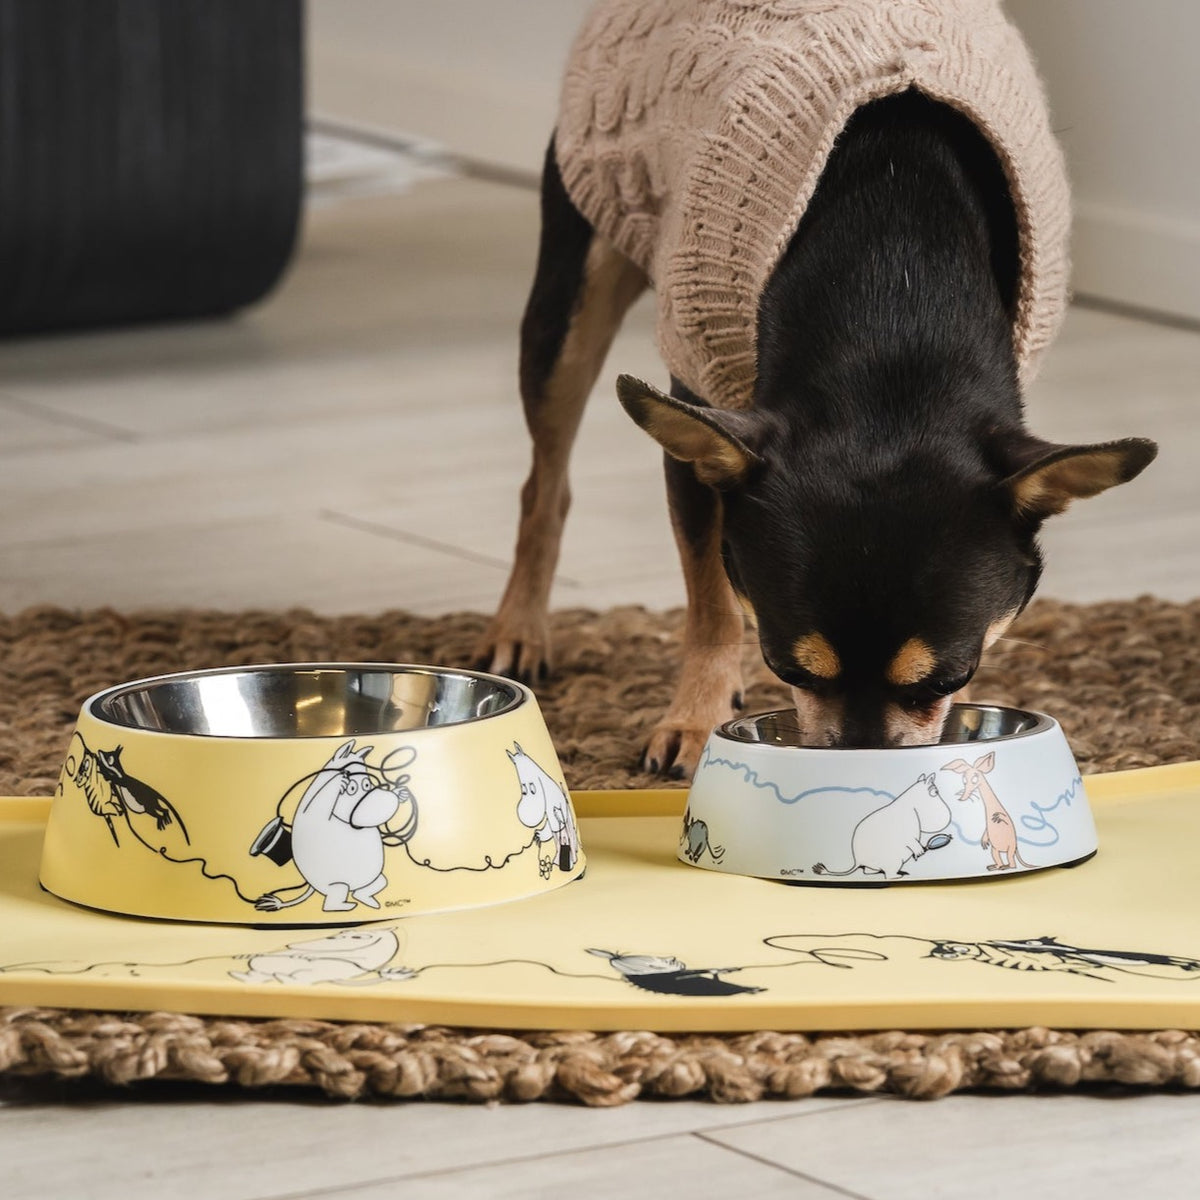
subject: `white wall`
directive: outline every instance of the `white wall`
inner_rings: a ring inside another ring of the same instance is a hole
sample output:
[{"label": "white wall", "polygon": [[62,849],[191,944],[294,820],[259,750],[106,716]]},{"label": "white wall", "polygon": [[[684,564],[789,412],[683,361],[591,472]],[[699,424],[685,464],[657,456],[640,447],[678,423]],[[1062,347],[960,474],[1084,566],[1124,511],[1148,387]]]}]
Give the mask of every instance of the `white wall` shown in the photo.
[{"label": "white wall", "polygon": [[1008,0],[1007,9],[1028,39],[1047,84],[1055,126],[1066,150],[1075,197],[1074,288],[1078,292],[1200,319],[1200,19],[1198,0]]},{"label": "white wall", "polygon": [[[1200,0],[1007,0],[1007,9],[1026,34],[1047,82],[1055,123],[1066,149],[1075,192],[1075,291],[1200,319],[1200,67]],[[590,0],[309,0],[310,106],[315,111],[428,136],[480,159],[537,170],[552,126],[563,58]]]},{"label": "white wall", "polygon": [[590,0],[308,0],[309,110],[430,137],[460,152],[486,161],[539,170],[554,120],[562,68],[572,38]]}]

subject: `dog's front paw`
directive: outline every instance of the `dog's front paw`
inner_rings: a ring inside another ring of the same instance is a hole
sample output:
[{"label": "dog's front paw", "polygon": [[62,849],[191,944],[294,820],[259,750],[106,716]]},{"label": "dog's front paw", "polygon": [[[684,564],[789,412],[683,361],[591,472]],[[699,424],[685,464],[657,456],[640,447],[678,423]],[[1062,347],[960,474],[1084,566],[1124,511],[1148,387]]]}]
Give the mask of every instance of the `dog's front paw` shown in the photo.
[{"label": "dog's front paw", "polygon": [[550,652],[548,623],[544,621],[510,622],[497,615],[477,644],[473,664],[476,669],[505,676],[528,685],[546,680],[550,670]]},{"label": "dog's front paw", "polygon": [[687,657],[672,704],[652,731],[642,757],[643,770],[675,779],[691,779],[709,735],[715,727],[730,720],[744,702],[738,648],[735,644],[724,653],[693,653]]},{"label": "dog's front paw", "polygon": [[701,753],[713,726],[682,725],[665,718],[653,730],[642,756],[641,764],[644,771],[665,776],[672,779],[690,779],[693,775]]}]

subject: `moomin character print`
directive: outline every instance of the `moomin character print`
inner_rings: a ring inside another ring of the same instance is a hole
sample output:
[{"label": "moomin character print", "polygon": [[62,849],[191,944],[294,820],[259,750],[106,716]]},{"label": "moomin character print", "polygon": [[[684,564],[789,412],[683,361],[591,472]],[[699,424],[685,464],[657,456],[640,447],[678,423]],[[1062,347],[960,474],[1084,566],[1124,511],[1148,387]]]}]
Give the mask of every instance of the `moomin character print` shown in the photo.
[{"label": "moomin character print", "polygon": [[852,864],[846,870],[831,870],[823,863],[814,863],[813,872],[818,875],[847,877],[860,871],[865,875],[880,875],[887,879],[906,876],[905,865],[918,859],[928,851],[944,847],[953,839],[942,831],[950,824],[951,814],[937,787],[934,774],[922,774],[917,781],[893,800],[863,817],[854,830],[851,839]]},{"label": "moomin character print", "polygon": [[314,984],[330,983],[361,986],[367,984],[409,979],[412,973],[402,968],[391,968],[387,966],[400,951],[400,939],[394,928],[357,928],[339,930],[331,934],[288,944],[282,949],[249,955],[245,969],[228,971],[231,978],[246,983]]},{"label": "moomin character print", "polygon": [[[86,963],[43,961],[0,966],[0,973],[24,971],[56,975],[89,975],[101,978],[169,979],[182,968],[215,967],[217,972],[245,984],[314,985],[323,984],[358,986],[407,981],[414,974],[401,966],[390,966],[401,949],[403,934],[396,926],[366,926],[337,930],[261,952],[206,955],[173,962],[150,962],[129,960]],[[207,980],[207,973],[194,977]]]},{"label": "moomin character print", "polygon": [[983,803],[985,824],[980,844],[981,848],[990,850],[993,861],[986,868],[990,871],[1014,870],[1018,865],[1027,868],[1032,867],[1020,855],[1016,830],[1011,817],[985,777],[995,766],[995,752],[990,752],[970,764],[960,758],[946,764],[943,769],[961,774],[963,778],[963,789],[956,798],[960,802],[966,802],[976,795]]},{"label": "moomin character print", "polygon": [[548,877],[555,864],[563,871],[572,870],[579,858],[579,838],[564,785],[558,783],[525,752],[518,743],[514,743],[514,750],[506,752],[516,771],[521,787],[521,797],[517,809],[517,817],[524,826],[534,830],[539,848],[553,842],[553,854],[547,858],[539,858],[542,874]]},{"label": "moomin character print", "polygon": [[[290,900],[283,900],[281,893],[295,889],[282,888],[259,897],[254,906],[261,911],[277,911],[300,904],[316,894],[323,896],[323,911],[348,912],[360,904],[376,910],[381,906],[375,896],[388,884],[384,873],[385,841],[407,840],[416,829],[416,800],[406,786],[383,783],[364,761],[374,747],[355,748],[353,739],[339,747],[323,768],[312,777],[297,807],[290,831],[290,856],[302,878],[301,892]],[[250,853],[264,853],[263,839],[280,824],[278,819],[265,828]],[[404,807],[406,811],[402,831],[392,831],[388,825]]]},{"label": "moomin character print", "polygon": [[722,846],[714,846],[711,841],[708,825],[705,821],[692,817],[690,809],[686,809],[684,816],[682,836],[684,853],[689,861],[696,865],[706,851],[714,863],[720,863],[724,856],[726,849]]}]

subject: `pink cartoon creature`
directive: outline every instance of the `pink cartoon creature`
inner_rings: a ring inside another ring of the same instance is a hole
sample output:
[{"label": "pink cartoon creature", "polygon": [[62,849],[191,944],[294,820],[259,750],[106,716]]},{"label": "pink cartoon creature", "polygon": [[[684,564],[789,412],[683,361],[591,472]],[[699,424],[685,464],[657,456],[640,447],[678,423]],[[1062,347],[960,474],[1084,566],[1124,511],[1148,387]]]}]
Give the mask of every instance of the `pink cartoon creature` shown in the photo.
[{"label": "pink cartoon creature", "polygon": [[990,871],[1007,871],[1022,867],[1028,869],[1032,866],[1021,857],[1015,825],[1009,813],[996,794],[986,777],[995,767],[995,752],[989,752],[971,764],[960,758],[946,764],[943,769],[959,773],[963,778],[963,789],[956,798],[960,802],[968,802],[975,796],[982,802],[984,814],[984,828],[979,847],[989,850],[993,861],[986,868]]}]

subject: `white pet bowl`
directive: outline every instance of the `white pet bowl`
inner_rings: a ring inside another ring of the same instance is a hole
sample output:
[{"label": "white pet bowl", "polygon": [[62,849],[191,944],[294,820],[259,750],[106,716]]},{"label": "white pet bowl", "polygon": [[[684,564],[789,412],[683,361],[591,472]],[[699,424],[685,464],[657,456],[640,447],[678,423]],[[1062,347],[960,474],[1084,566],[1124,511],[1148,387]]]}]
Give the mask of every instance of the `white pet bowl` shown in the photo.
[{"label": "white pet bowl", "polygon": [[680,860],[704,869],[821,885],[865,885],[998,878],[1044,868],[1079,864],[1097,851],[1096,831],[1077,765],[1058,723],[1042,713],[964,703],[954,706],[938,744],[887,749],[816,749],[797,746],[795,715],[790,709],[740,718],[715,729],[704,748],[690,791],[679,848]]}]

